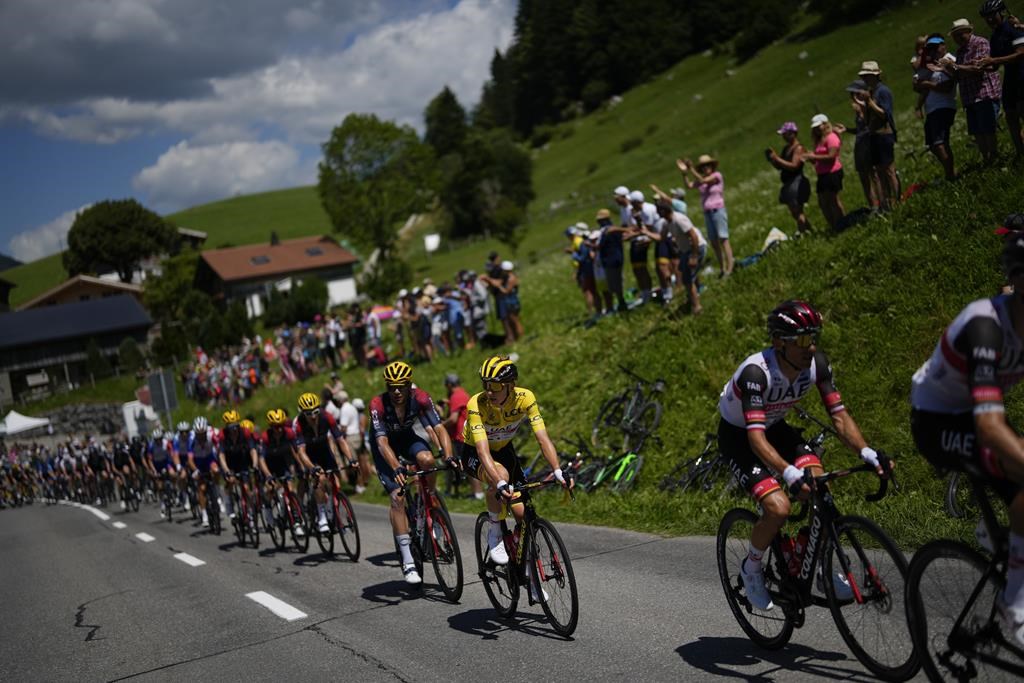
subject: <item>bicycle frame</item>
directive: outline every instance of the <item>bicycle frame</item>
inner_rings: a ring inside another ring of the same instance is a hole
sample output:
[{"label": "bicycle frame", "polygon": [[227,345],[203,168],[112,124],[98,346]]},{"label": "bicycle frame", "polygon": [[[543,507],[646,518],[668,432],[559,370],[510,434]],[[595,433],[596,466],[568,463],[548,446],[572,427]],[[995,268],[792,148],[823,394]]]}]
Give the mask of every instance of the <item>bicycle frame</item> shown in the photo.
[{"label": "bicycle frame", "polygon": [[[425,476],[441,471],[450,470],[445,465],[424,470],[416,471],[407,475],[407,479],[415,478],[418,496],[415,502],[410,502],[411,498],[405,495],[409,484],[403,488],[403,495],[406,505],[406,512],[410,523],[411,538],[419,545],[422,556],[426,539],[430,538],[432,552],[437,552],[436,541],[433,531],[433,519],[431,515],[427,514],[427,510],[434,507],[443,509],[443,504],[435,491],[429,491]],[[422,518],[422,534],[420,530],[420,522]]]}]

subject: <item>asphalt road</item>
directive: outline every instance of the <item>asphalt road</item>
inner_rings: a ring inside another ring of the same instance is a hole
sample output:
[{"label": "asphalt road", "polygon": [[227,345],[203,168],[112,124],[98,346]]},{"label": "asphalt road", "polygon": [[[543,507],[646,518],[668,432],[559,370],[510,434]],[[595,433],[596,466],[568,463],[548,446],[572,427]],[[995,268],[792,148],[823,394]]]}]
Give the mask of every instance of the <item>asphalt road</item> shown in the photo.
[{"label": "asphalt road", "polygon": [[[596,527],[559,525],[575,567],[581,600],[580,626],[570,640],[553,633],[539,609],[522,606],[515,621],[498,619],[474,573],[472,515],[454,515],[468,577],[461,604],[450,604],[430,584],[422,595],[402,583],[384,507],[356,505],[363,547],[359,562],[322,557],[314,540],[308,554],[273,551],[265,535],[260,550],[238,547],[229,533],[214,538],[186,521],[162,522],[153,506],[132,515],[109,511],[106,521],[84,507],[38,505],[0,512],[0,681],[95,681],[131,679],[188,681],[329,679],[360,681],[542,680],[663,680],[729,678],[787,681],[818,678],[864,680],[870,677],[843,644],[826,609],[813,609],[789,646],[778,652],[761,651],[746,639],[727,608],[715,566],[713,538],[670,538]],[[246,596],[260,590],[307,615],[289,622]],[[174,556],[183,552],[205,563],[192,567]]]}]

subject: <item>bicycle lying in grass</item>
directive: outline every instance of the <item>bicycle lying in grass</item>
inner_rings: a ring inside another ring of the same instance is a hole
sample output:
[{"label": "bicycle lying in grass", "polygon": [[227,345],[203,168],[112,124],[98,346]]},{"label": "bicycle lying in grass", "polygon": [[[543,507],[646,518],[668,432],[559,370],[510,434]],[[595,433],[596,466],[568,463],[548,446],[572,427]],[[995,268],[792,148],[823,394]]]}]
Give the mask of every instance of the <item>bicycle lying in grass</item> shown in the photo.
[{"label": "bicycle lying in grass", "polygon": [[683,492],[690,490],[710,491],[720,476],[729,473],[728,465],[717,447],[717,435],[710,433],[706,433],[704,447],[697,456],[685,460],[677,465],[659,484],[659,489],[672,492]]},{"label": "bicycle lying in grass", "polygon": [[[811,498],[790,521],[798,521],[810,514],[804,553],[788,557],[794,550],[781,532],[774,538],[763,560],[765,582],[776,608],[760,611],[747,599],[740,573],[741,563],[747,555],[752,529],[759,517],[749,509],[737,508],[727,512],[719,526],[717,538],[717,561],[721,582],[732,613],[750,639],[765,649],[779,649],[789,641],[794,629],[804,626],[806,607],[828,606],[841,636],[858,660],[875,675],[890,681],[908,680],[920,667],[916,651],[911,644],[903,606],[907,560],[884,530],[864,517],[840,515],[828,487],[829,482],[860,472],[876,472],[869,464],[814,476],[807,469],[797,486],[808,485]],[[882,478],[877,492],[865,498],[870,501],[880,501],[885,495],[890,481]],[[811,593],[816,578],[825,598]],[[890,461],[880,454],[886,467]]]},{"label": "bicycle lying in grass", "polygon": [[[605,485],[614,492],[623,493],[633,488],[636,483],[644,461],[643,457],[631,452],[605,458],[594,455],[582,438],[578,436],[574,439],[565,440],[575,455],[559,452],[560,458],[569,461],[565,471],[571,470],[577,487],[590,494]],[[524,470],[527,474],[527,481],[542,481],[551,477],[551,470],[545,461],[538,463],[539,454]],[[533,468],[539,464],[544,466],[538,469]]]},{"label": "bicycle lying in grass", "polygon": [[592,427],[591,442],[595,447],[626,453],[631,451],[639,453],[648,438],[654,435],[659,426],[662,417],[663,407],[656,397],[665,391],[666,385],[665,381],[659,378],[653,382],[647,380],[620,364],[620,370],[635,380],[631,387],[626,388],[622,393],[607,400],[601,407]]},{"label": "bicycle lying in grass", "polygon": [[[488,597],[500,616],[507,618],[515,616],[521,587],[526,586],[529,606],[539,604],[555,631],[563,636],[569,636],[575,631],[579,616],[579,604],[578,593],[570,557],[559,534],[551,523],[537,515],[532,499],[526,496],[524,520],[516,523],[514,530],[510,530],[504,518],[500,523],[509,562],[505,565],[496,565],[489,559],[488,534],[490,520],[487,512],[482,512],[477,518],[475,528],[475,548],[479,574]],[[528,483],[517,487],[516,492],[534,491],[558,483],[552,480]],[[571,487],[568,494],[574,498]]]},{"label": "bicycle lying in grass", "polygon": [[[439,585],[448,600],[456,604],[461,597],[464,585],[464,575],[460,549],[454,526],[441,498],[427,487],[425,476],[449,469],[446,465],[423,470],[406,474],[406,484],[402,491],[405,502],[405,509],[409,522],[411,545],[410,550],[418,573],[422,576],[424,563],[430,561]],[[415,488],[411,487],[415,478]]]},{"label": "bicycle lying in grass", "polygon": [[907,615],[914,644],[920,654],[925,672],[932,681],[1001,680],[1020,680],[1024,675],[1024,649],[1003,634],[998,613],[997,598],[1004,588],[1008,564],[1009,542],[1007,530],[999,522],[988,493],[985,477],[972,463],[965,463],[965,476],[972,487],[991,549],[980,552],[964,543],[945,539],[932,541],[918,550],[910,564],[907,580]]}]

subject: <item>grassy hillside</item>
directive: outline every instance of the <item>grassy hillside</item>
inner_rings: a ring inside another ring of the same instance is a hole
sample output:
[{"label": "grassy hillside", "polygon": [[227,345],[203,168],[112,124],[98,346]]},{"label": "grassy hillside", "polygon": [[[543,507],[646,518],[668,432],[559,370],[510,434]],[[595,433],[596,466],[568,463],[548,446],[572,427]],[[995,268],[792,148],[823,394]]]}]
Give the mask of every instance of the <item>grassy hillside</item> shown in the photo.
[{"label": "grassy hillside", "polygon": [[18,286],[11,291],[10,300],[12,309],[42,293],[66,279],[67,275],[62,262],[62,254],[59,253],[3,271],[2,277],[14,283]]}]

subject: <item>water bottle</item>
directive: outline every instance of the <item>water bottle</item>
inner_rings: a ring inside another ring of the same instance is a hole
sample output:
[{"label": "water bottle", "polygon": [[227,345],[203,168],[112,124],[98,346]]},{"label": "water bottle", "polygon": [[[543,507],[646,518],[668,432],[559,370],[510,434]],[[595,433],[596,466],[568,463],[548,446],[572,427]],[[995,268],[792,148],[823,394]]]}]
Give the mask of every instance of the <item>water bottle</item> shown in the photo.
[{"label": "water bottle", "polygon": [[794,571],[795,544],[794,539],[784,534],[782,537],[780,545],[783,559],[790,574],[793,575]]},{"label": "water bottle", "polygon": [[793,560],[790,565],[790,573],[794,575],[798,574],[801,565],[803,561],[806,550],[809,537],[809,528],[805,526],[799,530],[794,546]]}]

